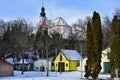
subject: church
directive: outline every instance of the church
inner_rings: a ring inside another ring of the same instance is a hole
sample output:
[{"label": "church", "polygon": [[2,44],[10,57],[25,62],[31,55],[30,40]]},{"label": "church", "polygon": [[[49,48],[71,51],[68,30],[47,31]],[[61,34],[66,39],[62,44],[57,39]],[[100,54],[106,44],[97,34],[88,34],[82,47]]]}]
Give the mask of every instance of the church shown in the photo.
[{"label": "church", "polygon": [[39,18],[39,26],[42,28],[47,28],[48,29],[48,33],[52,33],[56,32],[60,34],[61,34],[64,39],[68,39],[71,35],[72,33],[72,29],[70,25],[69,27],[69,24],[61,17],[55,18],[57,19],[49,20],[47,19],[45,11],[45,8],[42,6]]}]

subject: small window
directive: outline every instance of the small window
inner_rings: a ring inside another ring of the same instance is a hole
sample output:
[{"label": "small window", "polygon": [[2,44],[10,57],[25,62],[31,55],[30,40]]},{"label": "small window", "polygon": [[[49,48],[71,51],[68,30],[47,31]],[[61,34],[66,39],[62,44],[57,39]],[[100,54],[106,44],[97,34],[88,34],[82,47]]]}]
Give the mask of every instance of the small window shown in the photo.
[{"label": "small window", "polygon": [[54,26],[54,23],[51,24]]},{"label": "small window", "polygon": [[57,68],[57,63],[56,66]]},{"label": "small window", "polygon": [[37,70],[40,68],[36,67]]},{"label": "small window", "polygon": [[66,63],[66,67],[68,67],[68,63]]},{"label": "small window", "polygon": [[60,61],[62,61],[62,55],[60,55]]},{"label": "small window", "polygon": [[107,59],[110,59],[110,53],[108,51],[107,55]]},{"label": "small window", "polygon": [[54,66],[54,63],[52,63],[52,66]]}]

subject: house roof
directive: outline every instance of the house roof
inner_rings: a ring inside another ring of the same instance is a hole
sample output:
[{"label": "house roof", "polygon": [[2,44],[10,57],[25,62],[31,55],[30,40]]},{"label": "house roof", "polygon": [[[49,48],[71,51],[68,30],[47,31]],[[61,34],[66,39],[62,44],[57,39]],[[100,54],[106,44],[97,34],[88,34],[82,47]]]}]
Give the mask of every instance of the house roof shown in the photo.
[{"label": "house roof", "polygon": [[41,62],[42,64],[42,62],[45,63],[48,61],[45,59],[40,59],[34,62],[35,63]]},{"label": "house roof", "polygon": [[[23,59],[21,59],[18,63],[18,64],[22,64],[23,63]],[[25,58],[24,60],[24,64],[29,64],[26,60]]]},{"label": "house roof", "polygon": [[4,65],[13,66],[9,64],[8,63],[1,60],[0,59],[0,64],[3,64],[1,65],[0,66],[6,66]]},{"label": "house roof", "polygon": [[5,61],[11,64],[14,64],[13,59],[14,58],[8,58],[6,59],[5,60]]},{"label": "house roof", "polygon": [[107,54],[107,53],[112,51],[110,50],[112,49],[108,48],[104,50],[103,49],[102,54]]},{"label": "house roof", "polygon": [[61,49],[63,50],[61,50],[64,55],[65,55],[68,60],[82,60],[83,59],[81,55],[75,50]]}]

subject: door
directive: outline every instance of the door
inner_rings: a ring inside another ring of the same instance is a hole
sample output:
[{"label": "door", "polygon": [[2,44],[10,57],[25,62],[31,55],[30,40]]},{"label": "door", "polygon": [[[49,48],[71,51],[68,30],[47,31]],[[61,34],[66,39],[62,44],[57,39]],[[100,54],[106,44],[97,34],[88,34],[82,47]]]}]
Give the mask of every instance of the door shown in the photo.
[{"label": "door", "polygon": [[65,70],[65,63],[63,62],[59,62],[58,65],[58,71],[64,72]]},{"label": "door", "polygon": [[106,73],[110,73],[110,71],[109,62],[104,62],[104,72]]}]

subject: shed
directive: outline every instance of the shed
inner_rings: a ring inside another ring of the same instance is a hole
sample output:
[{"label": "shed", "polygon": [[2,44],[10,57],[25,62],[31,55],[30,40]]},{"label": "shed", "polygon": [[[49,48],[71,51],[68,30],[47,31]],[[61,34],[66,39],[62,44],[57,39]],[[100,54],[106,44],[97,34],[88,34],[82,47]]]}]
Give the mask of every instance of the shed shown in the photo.
[{"label": "shed", "polygon": [[56,57],[52,64],[52,70],[54,70],[61,71],[59,70],[64,71],[73,71],[77,70],[77,67],[81,64],[79,63],[81,59],[82,61],[82,56],[80,54],[80,52],[79,54],[76,50],[62,49],[61,50],[59,53]]},{"label": "shed", "polygon": [[[41,59],[39,60],[34,62],[34,70],[37,71],[47,71],[47,60],[45,59]],[[48,61],[48,66],[49,72],[51,69],[51,63],[52,62]]]},{"label": "shed", "polygon": [[13,76],[13,72],[14,74],[13,70],[14,72],[13,66],[5,62],[0,60],[0,77],[7,76]]}]

